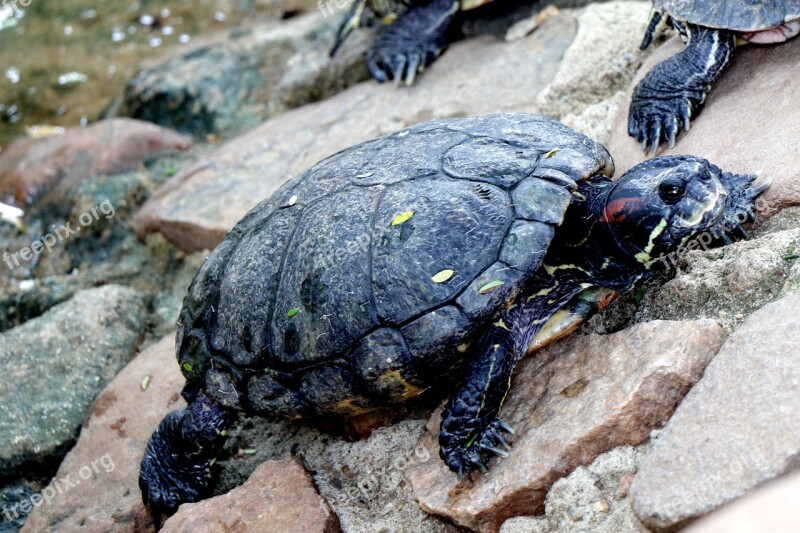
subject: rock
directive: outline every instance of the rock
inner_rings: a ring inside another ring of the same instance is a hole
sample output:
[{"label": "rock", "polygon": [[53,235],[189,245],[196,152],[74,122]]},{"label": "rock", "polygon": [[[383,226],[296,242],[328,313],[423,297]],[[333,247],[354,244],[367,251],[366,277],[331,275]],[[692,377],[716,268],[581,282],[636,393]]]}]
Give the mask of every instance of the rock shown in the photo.
[{"label": "rock", "polygon": [[800,509],[797,504],[800,491],[800,473],[794,473],[775,481],[721,510],[699,521],[686,529],[686,533],[750,533],[755,532],[792,533],[800,522]]},{"label": "rock", "polygon": [[779,297],[789,280],[788,276],[792,266],[798,262],[796,256],[800,246],[800,224],[796,228],[767,234],[753,240],[743,241],[721,248],[691,251],[679,258],[679,268],[674,278],[644,293],[636,315],[636,321],[659,319],[672,320],[684,320],[700,318],[715,318],[730,332],[754,311]]},{"label": "rock", "polygon": [[[173,178],[146,203],[137,217],[136,228],[139,235],[159,230],[173,243],[187,251],[213,248],[229,229],[254,205],[273,192],[288,178],[301,172],[328,155],[368,139],[432,118],[469,115],[503,111],[536,111],[535,95],[554,75],[559,60],[574,35],[574,21],[560,14],[549,19],[529,37],[506,43],[487,36],[454,44],[413,87],[401,90],[369,81],[352,87],[325,101],[301,107],[273,118],[257,128],[225,144],[202,161]],[[486,90],[488,82],[493,90]]]},{"label": "rock", "polygon": [[603,144],[607,142],[611,135],[611,131],[613,120],[616,115],[617,111],[625,103],[625,93],[619,90],[614,96],[595,104],[588,106],[579,114],[570,113],[562,117],[561,122],[574,129]]},{"label": "rock", "polygon": [[[763,176],[772,180],[772,186],[763,196],[759,211],[761,218],[765,219],[788,206],[800,205],[800,182],[797,178],[797,169],[800,164],[800,154],[791,140],[800,138],[800,111],[794,103],[800,99],[800,89],[795,82],[794,74],[800,67],[800,39],[794,39],[783,44],[771,46],[749,46],[737,48],[731,64],[716,83],[706,99],[704,109],[692,122],[690,131],[681,133],[674,149],[665,149],[664,144],[658,155],[677,154],[693,154],[706,158],[726,171],[740,173],[755,173],[763,170]],[[630,87],[616,118],[608,146],[620,174],[643,160],[640,145],[627,135],[627,120],[630,96],[636,84],[654,65],[684,48],[679,38],[674,38],[663,45],[645,61]]]},{"label": "rock", "polygon": [[0,386],[0,399],[5,413],[0,420],[0,478],[11,477],[20,469],[52,468],[72,443],[97,394],[132,357],[140,342],[145,324],[145,302],[141,293],[129,288],[111,285],[80,292],[67,302],[60,304],[41,316],[0,335],[0,372],[4,376]]},{"label": "rock", "polygon": [[269,117],[298,106],[325,98],[369,77],[362,55],[368,41],[368,32],[355,32],[336,57],[331,59],[328,54],[344,12],[329,16],[324,11],[300,16],[284,22],[271,20],[225,33],[222,42],[202,45],[141,73],[128,83],[121,113],[198,135],[214,133],[228,135],[251,128]]},{"label": "rock", "polygon": [[630,490],[634,512],[647,527],[657,531],[671,531],[683,527],[693,520],[740,497],[754,488],[796,467],[800,444],[797,438],[796,422],[800,416],[800,317],[797,312],[800,301],[800,294],[794,293],[764,307],[752,315],[730,336],[706,370],[702,380],[692,389],[665,428],[658,441],[643,462]]},{"label": "rock", "polygon": [[620,492],[621,485],[634,476],[637,466],[651,446],[651,440],[637,447],[622,446],[600,455],[588,467],[580,466],[569,475],[555,482],[547,495],[545,502],[545,515],[540,517],[519,517],[506,520],[499,533],[576,533],[590,531],[594,533],[647,533],[646,529],[639,523],[632,511],[629,499],[625,498],[627,492]]},{"label": "rock", "polygon": [[[84,424],[79,440],[63,461],[52,483],[41,492],[52,495],[48,504],[36,507],[22,530],[31,532],[50,530],[101,532],[130,532],[152,526],[152,520],[144,510],[138,485],[139,463],[148,440],[160,421],[169,411],[184,407],[185,403],[178,393],[182,388],[184,380],[175,361],[174,335],[163,339],[140,354],[123,369],[103,391],[95,402],[91,414]],[[66,481],[68,476],[75,485],[71,489]],[[87,466],[92,469],[90,475],[86,470]],[[149,378],[145,389],[145,378]]]},{"label": "rock", "polygon": [[22,139],[14,142],[0,154],[0,199],[21,205],[30,203],[49,190],[55,188],[54,192],[62,194],[79,184],[83,179],[103,174],[113,174],[134,168],[147,156],[168,150],[185,150],[192,144],[191,138],[149,123],[128,119],[107,119],[89,126],[66,129],[63,134],[36,139]]},{"label": "rock", "polygon": [[[724,340],[723,329],[714,321],[654,322],[636,325],[624,331],[606,336],[595,335],[573,336],[542,351],[522,362],[501,413],[502,418],[515,429],[510,458],[490,462],[488,475],[472,474],[460,483],[440,460],[424,462],[412,459],[406,474],[422,507],[429,512],[446,517],[461,526],[480,531],[497,531],[504,520],[514,516],[535,514],[541,511],[545,495],[552,484],[581,465],[589,464],[600,454],[623,444],[638,445],[646,439],[651,430],[666,422],[683,396],[697,380]],[[421,444],[437,458],[438,412],[432,418]]]},{"label": "rock", "polygon": [[200,531],[248,531],[268,533],[280,533],[293,531],[331,533],[340,531],[338,519],[316,489],[310,476],[297,460],[289,458],[279,461],[268,461],[261,464],[244,484],[223,495],[192,504],[185,504],[163,525],[162,533],[186,533]]},{"label": "rock", "polygon": [[642,52],[638,49],[647,24],[651,3],[643,1],[613,1],[593,4],[583,9],[578,18],[578,30],[573,42],[564,54],[564,58],[554,79],[537,97],[537,103],[544,115],[559,118],[568,114],[578,114],[589,106],[606,100],[627,87],[642,61]]}]

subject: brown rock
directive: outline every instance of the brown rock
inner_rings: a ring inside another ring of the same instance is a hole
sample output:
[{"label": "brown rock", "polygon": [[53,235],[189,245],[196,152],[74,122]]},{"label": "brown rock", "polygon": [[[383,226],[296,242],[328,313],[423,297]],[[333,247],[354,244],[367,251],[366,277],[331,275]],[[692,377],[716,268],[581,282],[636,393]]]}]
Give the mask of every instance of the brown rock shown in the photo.
[{"label": "brown rock", "polygon": [[[674,148],[666,150],[664,144],[658,155],[677,154],[691,154],[706,158],[726,171],[741,173],[753,173],[763,170],[763,176],[773,180],[771,188],[762,198],[768,203],[760,210],[761,218],[767,218],[787,206],[800,205],[800,181],[797,170],[800,166],[800,152],[797,148],[797,140],[800,136],[800,111],[796,104],[800,99],[800,87],[796,82],[796,73],[800,67],[800,38],[782,44],[770,46],[747,46],[737,50],[729,67],[715,84],[706,101],[704,110],[696,117],[689,132],[680,135]],[[684,48],[679,39],[675,38],[660,47],[642,66],[626,96],[625,103],[619,110],[608,146],[616,164],[618,175],[644,159],[640,145],[627,135],[627,118],[631,92],[638,82],[654,65]]]},{"label": "brown rock", "polygon": [[797,467],[797,459],[800,455],[800,441],[797,437],[797,421],[800,417],[800,314],[800,293],[792,293],[754,313],[730,336],[706,370],[702,380],[693,388],[663,431],[659,439],[641,465],[630,489],[634,512],[648,528],[659,531],[672,531],[740,497],[754,488]]},{"label": "brown rock", "polygon": [[800,492],[800,473],[794,473],[774,482],[700,521],[686,529],[686,533],[795,533],[800,523],[800,507],[798,507],[798,496]]},{"label": "brown rock", "polygon": [[[64,459],[51,485],[42,491],[43,495],[54,493],[50,501],[35,508],[27,521],[23,531],[67,531],[128,532],[152,526],[152,520],[144,510],[138,485],[139,463],[149,437],[167,412],[183,407],[185,403],[177,392],[182,388],[184,379],[175,363],[173,336],[163,339],[139,355],[121,371],[99,396],[75,446]],[[150,378],[144,391],[143,386],[145,378]]]},{"label": "brown rock", "polygon": [[[600,454],[622,444],[639,444],[648,437],[650,430],[664,423],[688,390],[697,380],[724,340],[724,332],[716,322],[705,320],[690,322],[650,322],[610,335],[573,336],[542,351],[522,362],[500,416],[516,429],[510,458],[490,462],[488,475],[472,474],[458,484],[454,474],[439,460],[423,462],[414,459],[405,472],[422,507],[429,512],[446,517],[462,526],[481,531],[497,531],[504,520],[514,516],[535,514],[541,511],[545,495],[552,484],[579,466],[589,464]],[[429,423],[429,431],[420,441],[437,458],[438,410]]]},{"label": "brown rock", "polygon": [[158,230],[180,248],[189,251],[212,248],[247,211],[278,188],[283,182],[325,157],[354,144],[428,119],[509,111],[536,111],[535,96],[554,76],[562,54],[573,38],[576,26],[572,19],[560,15],[549,19],[530,37],[507,43],[497,41],[488,36],[457,43],[413,87],[397,90],[389,84],[380,85],[370,81],[352,87],[327,100],[290,111],[227,143],[195,166],[176,176],[148,201],[137,216],[136,228],[140,237]]},{"label": "brown rock", "polygon": [[183,504],[177,513],[164,524],[163,533],[225,532],[282,533],[286,532],[331,533],[340,531],[338,519],[324,500],[318,493],[311,478],[303,467],[295,458],[264,462],[256,469],[244,484],[223,495],[192,504]]},{"label": "brown rock", "polygon": [[103,174],[114,174],[137,167],[146,156],[168,150],[185,150],[192,144],[191,137],[145,122],[129,119],[116,118],[101,121],[87,127],[68,128],[63,134],[36,139],[22,139],[14,142],[0,153],[0,199],[19,205],[30,203],[44,193],[55,187],[63,191],[73,187],[83,179]]}]

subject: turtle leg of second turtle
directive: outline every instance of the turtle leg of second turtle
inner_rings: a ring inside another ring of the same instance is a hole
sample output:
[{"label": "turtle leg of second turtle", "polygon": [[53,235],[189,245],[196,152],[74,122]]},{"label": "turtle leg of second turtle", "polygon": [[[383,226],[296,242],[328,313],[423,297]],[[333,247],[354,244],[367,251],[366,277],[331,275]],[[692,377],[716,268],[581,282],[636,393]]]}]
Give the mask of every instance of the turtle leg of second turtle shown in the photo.
[{"label": "turtle leg of second turtle", "polygon": [[[691,119],[698,113],[712,84],[729,63],[735,44],[735,32],[698,26],[686,23],[673,22],[687,39],[686,49],[655,66],[635,88],[629,110],[628,129],[630,135],[642,144],[642,149],[646,153],[649,146],[653,155],[662,141],[668,141],[670,148],[674,145],[676,137],[682,129],[688,131]],[[658,24],[651,22],[642,45],[647,46],[652,40],[652,34]]]},{"label": "turtle leg of second turtle", "polygon": [[443,412],[439,438],[441,459],[460,477],[473,470],[487,471],[487,462],[492,455],[506,457],[510,451],[503,433],[513,433],[513,429],[497,417],[509,388],[514,367],[522,357],[572,332],[582,323],[613,300],[618,292],[593,285],[564,283],[542,289],[531,295],[525,295],[488,329],[481,344],[481,351],[469,366],[466,378],[456,393],[448,402]]},{"label": "turtle leg of second turtle", "polygon": [[418,73],[442,54],[446,48],[448,31],[461,7],[461,0],[431,0],[427,2],[417,2],[390,24],[380,28],[373,45],[366,55],[367,66],[375,79],[380,82],[394,80],[395,84],[413,85]]}]

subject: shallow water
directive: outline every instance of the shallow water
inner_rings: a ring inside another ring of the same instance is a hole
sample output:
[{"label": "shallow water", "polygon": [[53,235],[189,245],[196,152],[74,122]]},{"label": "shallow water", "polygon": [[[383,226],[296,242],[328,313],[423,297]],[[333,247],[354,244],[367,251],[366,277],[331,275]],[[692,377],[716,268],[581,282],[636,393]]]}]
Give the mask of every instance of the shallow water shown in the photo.
[{"label": "shallow water", "polygon": [[0,133],[0,143],[25,134],[26,129],[37,125],[69,127],[96,120],[122,94],[126,82],[135,74],[141,63],[182,48],[189,48],[200,36],[235,26],[256,16],[289,17],[293,12],[282,12],[281,2],[252,0],[149,0],[114,2],[91,0],[0,0]]}]

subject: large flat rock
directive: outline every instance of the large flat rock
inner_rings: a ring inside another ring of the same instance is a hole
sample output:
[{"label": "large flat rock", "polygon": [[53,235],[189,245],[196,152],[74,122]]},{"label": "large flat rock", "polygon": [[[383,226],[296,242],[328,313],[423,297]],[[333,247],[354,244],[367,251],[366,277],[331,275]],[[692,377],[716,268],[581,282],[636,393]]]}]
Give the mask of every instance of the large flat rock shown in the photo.
[{"label": "large flat rock", "polygon": [[754,313],[730,336],[706,370],[703,378],[687,396],[640,467],[631,487],[631,494],[634,512],[645,525],[656,531],[672,531],[740,497],[756,487],[796,467],[800,451],[796,422],[800,419],[800,316],[797,311],[800,305],[800,293],[792,293]]},{"label": "large flat rock", "polygon": [[146,305],[144,296],[135,289],[114,285],[80,291],[73,298],[54,307],[44,314],[0,335],[0,403],[3,413],[0,417],[0,478],[15,478],[44,465],[46,470],[54,467],[76,438],[78,431],[91,409],[91,405],[98,393],[135,354],[143,335],[146,324]]},{"label": "large flat rock", "polygon": [[507,519],[514,516],[535,514],[541,511],[546,494],[552,484],[581,465],[588,465],[600,454],[622,444],[639,444],[647,438],[651,430],[664,424],[724,341],[725,335],[720,325],[711,320],[687,322],[648,322],[611,335],[573,336],[542,351],[522,362],[500,416],[516,429],[509,459],[491,461],[488,475],[473,473],[459,483],[454,475],[438,458],[437,438],[440,412],[435,413],[419,445],[429,449],[434,460],[423,461],[414,458],[405,472],[422,507],[469,529],[494,532]]},{"label": "large flat rock", "polygon": [[396,89],[392,86],[368,81],[350,88],[327,100],[292,110],[223,145],[204,160],[172,179],[144,205],[137,218],[136,229],[140,236],[157,230],[182,249],[192,251],[214,247],[229,229],[251,208],[274,191],[290,177],[304,171],[319,160],[347,147],[419,122],[435,118],[485,114],[493,112],[536,112],[535,96],[554,77],[560,59],[575,34],[575,22],[570,18],[559,15],[549,19],[529,37],[506,43],[487,36],[455,44],[411,88]]},{"label": "large flat rock", "polygon": [[185,402],[177,392],[183,387],[184,379],[175,360],[174,335],[163,339],[140,354],[120,372],[98,397],[76,445],[64,459],[52,483],[42,491],[42,495],[51,494],[49,501],[34,508],[23,530],[28,532],[49,531],[121,532],[139,531],[152,527],[152,521],[144,509],[138,487],[139,464],[147,442],[160,421],[168,412],[185,406]]},{"label": "large flat rock", "polygon": [[297,459],[287,459],[264,462],[255,470],[244,484],[223,495],[190,504],[181,505],[177,513],[168,520],[161,531],[165,533],[228,532],[279,533],[292,532],[315,533],[334,533],[340,531],[338,519],[317,491],[312,479]]},{"label": "large flat rock", "polygon": [[[800,39],[793,39],[783,44],[768,46],[746,46],[736,50],[731,64],[711,89],[703,110],[692,123],[690,131],[681,134],[674,148],[668,150],[664,144],[658,155],[677,154],[690,154],[706,158],[726,171],[738,173],[755,173],[762,170],[764,177],[773,180],[771,189],[762,197],[766,202],[759,211],[763,219],[786,207],[800,204],[800,153],[797,142],[800,137],[800,84],[796,83],[796,74],[800,68]],[[675,37],[663,45],[645,61],[633,82],[617,115],[608,145],[619,175],[644,159],[639,143],[627,135],[627,117],[632,89],[653,66],[681,50],[684,45]]]},{"label": "large flat rock", "polygon": [[800,521],[800,473],[794,473],[771,483],[725,508],[697,522],[686,529],[686,533],[792,533],[796,532]]}]

